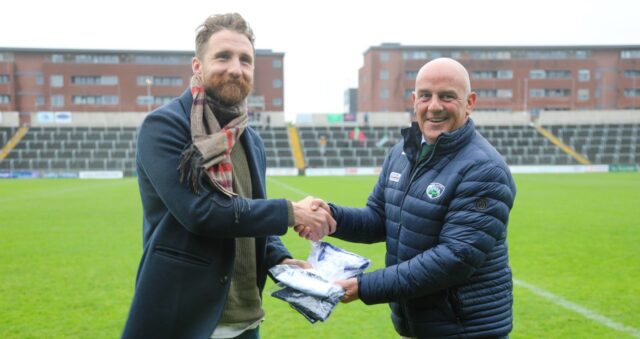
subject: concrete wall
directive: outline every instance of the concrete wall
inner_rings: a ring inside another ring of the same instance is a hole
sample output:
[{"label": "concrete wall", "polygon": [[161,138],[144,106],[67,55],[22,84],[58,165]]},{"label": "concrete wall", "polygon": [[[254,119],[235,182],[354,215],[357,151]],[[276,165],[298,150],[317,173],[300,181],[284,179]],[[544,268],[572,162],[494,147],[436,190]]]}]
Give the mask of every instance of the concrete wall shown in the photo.
[{"label": "concrete wall", "polygon": [[617,123],[636,124],[640,123],[640,110],[601,110],[597,111],[580,111],[558,112],[556,111],[542,112],[539,119],[539,122],[544,125],[578,124],[608,124]]},{"label": "concrete wall", "polygon": [[5,127],[18,127],[19,125],[19,113],[17,112],[0,112],[0,126]]},{"label": "concrete wall", "polygon": [[[116,127],[138,127],[142,122],[148,113],[134,112],[120,112],[116,113],[102,112],[71,112],[71,117],[70,121],[62,123],[53,121],[39,121],[38,113],[30,113],[30,126],[35,127],[93,126]],[[256,125],[263,124],[265,127],[269,119],[271,126],[285,126],[284,112],[261,112],[259,117],[261,121],[252,121],[252,125]],[[2,116],[0,122],[0,126],[4,126],[15,127],[19,126],[19,116],[17,112],[0,112]],[[253,118],[257,118],[256,114]]]},{"label": "concrete wall", "polygon": [[[330,122],[330,116],[340,115],[338,114],[297,114],[295,124],[300,127],[317,126],[321,127],[330,126],[365,126],[365,113],[357,113],[354,121]],[[367,121],[368,119],[367,125],[372,126],[408,126],[411,122],[411,115],[406,112],[373,112],[368,114]]]},{"label": "concrete wall", "polygon": [[[610,124],[615,123],[640,124],[640,110],[602,110],[600,111],[541,111],[538,122],[543,125],[581,124]],[[92,112],[75,112],[71,114],[71,120],[67,123],[39,122],[36,112],[31,115],[31,126],[45,127],[50,126],[77,126],[138,127],[147,113],[129,112],[122,113]],[[471,116],[477,125],[524,125],[530,123],[530,116],[525,112],[474,112]],[[297,116],[295,124],[302,127],[313,126],[364,126],[364,113],[357,113],[355,122],[330,122],[329,114],[301,114]],[[409,126],[412,115],[405,112],[375,112],[368,114],[368,126]],[[272,127],[286,126],[284,112],[262,112],[259,116],[255,115],[251,125],[267,126],[267,120]],[[15,127],[19,126],[19,114],[15,112],[0,112],[0,126]]]},{"label": "concrete wall", "polygon": [[[539,116],[538,123],[545,125],[584,124],[640,123],[640,110],[591,110],[587,111],[542,111]],[[504,126],[513,125],[525,125],[531,122],[530,115],[526,112],[472,112],[471,116],[477,125],[500,125]],[[356,122],[329,123],[329,114],[316,114],[298,115],[296,121],[297,126],[364,126],[364,113],[358,113],[356,117]],[[404,112],[374,112],[369,114],[368,121],[370,126],[406,126],[410,124],[411,114]]]}]

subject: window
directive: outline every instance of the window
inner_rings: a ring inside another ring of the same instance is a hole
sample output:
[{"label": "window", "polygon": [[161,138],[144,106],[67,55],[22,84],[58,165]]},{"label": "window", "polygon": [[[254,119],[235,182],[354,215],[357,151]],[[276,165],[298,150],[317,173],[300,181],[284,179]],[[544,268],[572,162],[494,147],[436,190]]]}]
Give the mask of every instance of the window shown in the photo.
[{"label": "window", "polygon": [[172,96],[156,96],[151,98],[153,98],[153,104],[160,106],[168,103],[175,98]]},{"label": "window", "polygon": [[640,95],[640,89],[632,88],[626,88],[624,91],[625,98],[626,97],[639,97]]},{"label": "window", "polygon": [[589,100],[589,89],[578,89],[578,93],[577,91],[578,96],[578,100],[580,101],[584,101]]},{"label": "window", "polygon": [[117,85],[118,83],[118,77],[114,75],[109,75],[107,76],[101,76],[100,80],[100,84],[103,85]]},{"label": "window", "polygon": [[471,78],[474,79],[492,79],[496,77],[496,72],[494,71],[473,71],[471,74]]},{"label": "window", "polygon": [[85,64],[119,64],[119,57],[116,55],[98,55],[84,54],[80,54],[75,56],[75,62]]},{"label": "window", "polygon": [[475,91],[480,98],[492,98],[496,97],[497,93],[497,90],[495,89],[477,89]]},{"label": "window", "polygon": [[[166,55],[136,55],[134,58],[133,63],[138,64],[160,64],[164,65],[169,64],[183,64],[190,63],[190,58],[186,56]],[[118,59],[116,62],[111,63],[118,63]],[[117,60],[117,55],[115,57]]]},{"label": "window", "polygon": [[571,72],[567,70],[546,70],[534,69],[530,71],[530,77],[533,79],[543,79],[547,78],[552,79],[571,78]]},{"label": "window", "polygon": [[39,74],[36,74],[36,84],[39,85],[43,85],[44,83],[44,78],[42,74],[41,73],[37,73]]},{"label": "window", "polygon": [[532,69],[530,72],[530,78],[535,79],[544,79],[546,75],[546,72],[543,70],[536,69]]},{"label": "window", "polygon": [[64,86],[64,79],[62,75],[51,75],[50,78],[50,86],[53,87],[60,87]]},{"label": "window", "polygon": [[427,59],[427,52],[425,51],[405,51],[407,52],[403,52],[403,59],[406,60],[422,60]]},{"label": "window", "polygon": [[389,90],[384,88],[382,90],[381,88],[379,95],[380,99],[381,99],[385,100],[389,98]]},{"label": "window", "polygon": [[505,51],[474,51],[476,52],[471,52],[471,58],[474,59],[490,60],[499,59],[511,59],[511,52]]},{"label": "window", "polygon": [[546,72],[546,78],[554,79],[571,78],[571,72],[567,70],[549,70],[547,71]]},{"label": "window", "polygon": [[151,80],[151,86],[183,86],[183,79],[178,76],[158,76],[146,75],[137,76],[137,86],[147,86],[147,79]]},{"label": "window", "polygon": [[282,68],[282,60],[278,59],[273,59],[272,62],[272,67],[275,68]]},{"label": "window", "polygon": [[533,97],[544,97],[545,95],[545,90],[543,89],[535,88],[531,88],[530,91],[530,96]]},{"label": "window", "polygon": [[0,61],[1,61],[5,62],[14,61],[14,57],[13,53],[0,53]]},{"label": "window", "polygon": [[585,59],[589,57],[590,56],[590,52],[583,50],[577,50],[579,51],[575,51],[575,57],[579,59]]},{"label": "window", "polygon": [[526,58],[531,59],[566,59],[568,58],[570,53],[567,51],[557,50],[559,51],[530,51],[526,52]]},{"label": "window", "polygon": [[60,54],[53,54],[51,57],[51,62],[54,63],[63,63],[64,61],[64,55]]},{"label": "window", "polygon": [[280,79],[274,79],[272,82],[273,89],[274,88],[282,88],[282,80]]},{"label": "window", "polygon": [[71,83],[77,85],[93,85],[98,83],[99,81],[99,76],[72,76],[71,79]]},{"label": "window", "polygon": [[152,104],[153,102],[153,96],[149,96],[143,95],[145,96],[137,96],[136,101],[137,104],[140,105],[145,105]]},{"label": "window", "polygon": [[[624,73],[624,77],[633,78],[640,77],[640,70],[625,70]],[[3,76],[0,76],[0,80],[1,78]],[[0,82],[1,84],[1,80]]]},{"label": "window", "polygon": [[513,71],[511,70],[498,70],[497,73],[497,78],[500,79],[512,79],[513,77]]},{"label": "window", "polygon": [[568,89],[546,89],[545,92],[545,96],[550,97],[566,97],[570,96],[570,90]]},{"label": "window", "polygon": [[381,70],[380,69],[379,78],[381,80],[388,80],[389,78],[389,74],[388,70],[383,70],[385,69]]},{"label": "window", "polygon": [[578,72],[578,80],[581,81],[589,81],[590,79],[590,70],[586,69],[580,69]]},{"label": "window", "polygon": [[118,77],[114,75],[106,75],[104,76],[72,76],[71,80],[72,84],[77,85],[118,85]]},{"label": "window", "polygon": [[640,50],[625,50],[621,51],[621,58],[624,59],[640,59]]},{"label": "window", "polygon": [[8,74],[0,74],[0,84],[4,84],[9,83],[10,77]]},{"label": "window", "polygon": [[512,98],[513,96],[513,94],[512,89],[498,89],[497,92],[497,97],[500,98]]},{"label": "window", "polygon": [[381,62],[384,62],[389,61],[390,57],[388,52],[380,52],[379,58]]},{"label": "window", "polygon": [[45,99],[43,95],[40,94],[36,96],[36,98],[35,102],[37,106],[41,106],[45,105]]},{"label": "window", "polygon": [[418,71],[406,71],[405,74],[405,78],[408,80],[413,80],[417,78]]},{"label": "window", "polygon": [[51,95],[50,99],[52,108],[53,107],[63,107],[64,105],[64,95]]},{"label": "window", "polygon": [[414,89],[405,89],[404,96],[407,99],[411,99],[412,97],[412,96]]},{"label": "window", "polygon": [[117,105],[119,100],[118,101],[118,96],[111,96],[107,95],[103,96],[95,95],[77,95],[72,97],[72,103],[78,105]]},{"label": "window", "polygon": [[273,98],[272,101],[273,106],[280,107],[284,104],[283,103],[282,98]]},{"label": "window", "polygon": [[7,104],[11,103],[11,97],[9,95],[1,94],[0,95],[0,104]]}]

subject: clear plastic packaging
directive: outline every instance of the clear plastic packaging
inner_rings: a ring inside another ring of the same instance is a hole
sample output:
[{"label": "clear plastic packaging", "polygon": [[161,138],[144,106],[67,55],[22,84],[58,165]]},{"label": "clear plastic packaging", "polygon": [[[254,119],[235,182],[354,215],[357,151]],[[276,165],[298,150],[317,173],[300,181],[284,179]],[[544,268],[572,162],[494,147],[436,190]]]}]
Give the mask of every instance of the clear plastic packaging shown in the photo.
[{"label": "clear plastic packaging", "polygon": [[370,260],[359,255],[344,250],[326,242],[313,242],[310,254],[307,260],[313,266],[313,270],[304,270],[298,266],[288,265],[276,265],[270,269],[271,274],[279,281],[278,286],[283,287],[272,293],[272,296],[287,302],[310,322],[325,321],[329,316],[344,294],[344,290],[333,282],[337,280],[347,279],[361,274],[370,264]]},{"label": "clear plastic packaging", "polygon": [[312,242],[312,248],[307,260],[321,276],[331,282],[350,278],[361,274],[370,264],[370,260],[361,256],[337,247],[327,242]]}]

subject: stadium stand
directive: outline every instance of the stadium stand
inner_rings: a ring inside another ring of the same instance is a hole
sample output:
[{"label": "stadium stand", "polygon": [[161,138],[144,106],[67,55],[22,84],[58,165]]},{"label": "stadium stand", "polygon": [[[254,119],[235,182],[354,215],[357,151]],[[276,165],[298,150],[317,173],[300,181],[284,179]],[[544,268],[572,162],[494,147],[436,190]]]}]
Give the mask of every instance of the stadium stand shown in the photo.
[{"label": "stadium stand", "polygon": [[590,124],[588,125],[567,125],[547,126],[552,133],[560,138],[568,145],[589,159],[592,163],[603,164],[632,164],[640,162],[640,125],[636,124]]},{"label": "stadium stand", "polygon": [[286,127],[271,127],[267,126],[265,127],[258,125],[254,125],[251,127],[255,128],[261,137],[264,143],[267,162],[267,167],[294,167],[294,162],[289,141],[288,133]]},{"label": "stadium stand", "polygon": [[16,130],[16,128],[8,127],[0,127],[0,146],[4,146],[9,140]]},{"label": "stadium stand", "polygon": [[[299,132],[307,167],[372,167],[381,166],[389,147],[401,138],[399,127],[377,127],[363,126],[357,128],[364,133],[365,139],[359,141],[349,136],[354,131],[355,127],[337,126],[323,126],[319,127],[300,127]],[[319,140],[323,134],[327,139],[324,154],[322,156]]]},{"label": "stadium stand", "polygon": [[[125,176],[135,175],[136,127],[102,127],[70,126],[66,127],[32,127],[6,158],[0,161],[0,170],[10,171],[23,170],[58,171],[123,171]],[[390,147],[401,139],[400,126],[362,126],[337,124],[324,126],[304,126],[297,128],[307,168],[375,167],[381,166]],[[640,164],[640,123],[599,124],[588,124],[551,124],[543,126],[559,139],[593,164]],[[525,124],[508,125],[477,125],[478,132],[487,138],[504,157],[509,165],[578,165],[577,160],[537,131],[534,126]],[[291,168],[295,166],[287,127],[252,124],[264,141],[268,168]],[[0,140],[4,146],[16,131],[17,127],[0,127]],[[324,150],[319,145],[320,136],[327,138]],[[361,132],[359,141],[354,139],[355,131]]]},{"label": "stadium stand", "polygon": [[135,174],[135,158],[136,128],[132,127],[33,127],[9,154],[7,158],[0,163],[0,169],[9,170],[75,171],[92,170],[96,171],[113,170],[123,170],[125,177]]}]

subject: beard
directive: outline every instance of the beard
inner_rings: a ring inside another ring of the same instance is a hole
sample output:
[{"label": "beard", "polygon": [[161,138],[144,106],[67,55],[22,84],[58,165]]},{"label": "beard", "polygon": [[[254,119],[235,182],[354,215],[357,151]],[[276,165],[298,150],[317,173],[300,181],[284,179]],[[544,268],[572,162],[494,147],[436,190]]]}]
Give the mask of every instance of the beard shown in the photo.
[{"label": "beard", "polygon": [[224,73],[223,75],[214,75],[205,87],[205,90],[208,95],[226,105],[232,106],[240,104],[248,95],[251,90],[252,85],[250,81],[243,76],[233,79]]}]

